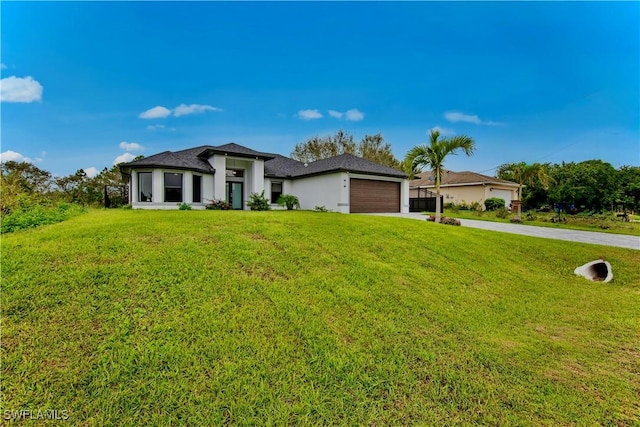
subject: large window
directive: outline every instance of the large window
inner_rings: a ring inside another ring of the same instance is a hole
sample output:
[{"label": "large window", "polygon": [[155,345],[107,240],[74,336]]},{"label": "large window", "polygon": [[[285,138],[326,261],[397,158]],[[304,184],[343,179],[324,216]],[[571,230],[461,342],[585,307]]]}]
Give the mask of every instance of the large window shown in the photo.
[{"label": "large window", "polygon": [[193,175],[193,203],[201,203],[201,187],[202,177],[198,175]]},{"label": "large window", "polygon": [[272,182],[271,185],[271,203],[277,203],[278,198],[281,196],[282,192],[282,182]]},{"label": "large window", "polygon": [[182,202],[183,200],[182,194],[183,190],[182,175],[181,173],[164,173],[165,202]]},{"label": "large window", "polygon": [[152,172],[138,172],[138,183],[139,193],[138,202],[152,202]]}]

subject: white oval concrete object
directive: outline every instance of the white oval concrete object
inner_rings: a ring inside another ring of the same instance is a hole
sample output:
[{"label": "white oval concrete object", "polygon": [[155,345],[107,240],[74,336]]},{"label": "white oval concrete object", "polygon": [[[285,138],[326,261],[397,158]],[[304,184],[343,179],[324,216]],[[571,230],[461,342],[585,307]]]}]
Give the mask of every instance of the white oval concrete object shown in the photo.
[{"label": "white oval concrete object", "polygon": [[613,278],[612,268],[609,262],[605,261],[601,259],[599,259],[587,263],[578,267],[574,270],[574,274],[582,276],[589,280],[594,281],[610,282]]}]

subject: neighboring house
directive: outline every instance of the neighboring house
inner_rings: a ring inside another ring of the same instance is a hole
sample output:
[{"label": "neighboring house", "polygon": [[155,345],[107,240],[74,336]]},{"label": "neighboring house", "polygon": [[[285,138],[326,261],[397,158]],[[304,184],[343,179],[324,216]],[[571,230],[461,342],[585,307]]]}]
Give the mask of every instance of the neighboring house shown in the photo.
[{"label": "neighboring house", "polygon": [[264,192],[273,205],[281,194],[297,195],[302,209],[313,209],[317,206],[323,206],[330,210],[344,213],[369,212],[408,212],[409,182],[404,172],[351,155],[345,154],[313,162],[303,163],[280,155],[260,152],[232,143],[220,146],[202,146],[174,152],[168,151],[120,165],[120,170],[128,179],[130,187],[130,202],[133,208],[164,209],[176,209],[180,203],[190,204],[194,208],[203,208],[212,200],[224,200],[230,203],[234,209],[246,209],[250,194]]},{"label": "neighboring house", "polygon": [[[517,200],[518,184],[513,182],[468,171],[461,172],[445,171],[440,187],[440,191],[444,203],[452,202],[458,204],[464,202],[468,204],[475,202],[480,203],[484,210],[484,200],[491,198],[501,198],[505,200],[505,206],[508,208],[512,200]],[[424,189],[435,192],[435,178],[433,173],[424,171],[418,177],[410,182],[410,197],[424,197],[424,191],[419,191]]]}]

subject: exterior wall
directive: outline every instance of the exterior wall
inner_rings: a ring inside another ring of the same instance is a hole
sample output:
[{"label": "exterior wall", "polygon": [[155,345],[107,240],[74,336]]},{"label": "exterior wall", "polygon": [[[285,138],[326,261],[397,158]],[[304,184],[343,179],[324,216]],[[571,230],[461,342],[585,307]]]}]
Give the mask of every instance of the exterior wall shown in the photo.
[{"label": "exterior wall", "polygon": [[213,189],[213,199],[220,200],[225,200],[226,194],[225,187],[226,183],[225,179],[226,161],[225,156],[215,155],[208,159],[209,162],[216,172],[213,176],[214,180]]},{"label": "exterior wall", "polygon": [[[192,205],[192,209],[204,209],[206,203],[213,198],[213,175],[194,172],[186,170],[173,170],[156,168],[152,170],[146,169],[132,170],[131,179],[131,204],[133,209],[178,209],[179,202],[164,202],[164,173],[178,173],[182,174],[183,183],[182,188],[183,202]],[[152,202],[140,202],[139,197],[138,172],[152,172]],[[193,203],[193,175],[198,175],[202,176],[202,186],[201,191],[202,203]]]},{"label": "exterior wall", "polygon": [[[394,182],[401,182],[400,189],[400,212],[405,213],[409,213],[409,182],[407,179],[390,177],[368,175],[352,173],[347,173],[348,177],[360,179],[375,180]],[[349,197],[349,189],[347,186],[347,201]],[[349,212],[349,209],[346,210]]]},{"label": "exterior wall", "polygon": [[[489,198],[499,197],[503,194],[498,194],[499,191],[509,191],[511,195],[511,199],[515,199],[517,194],[517,188],[512,187],[488,184],[489,185],[477,184],[478,185],[450,186],[441,186],[440,192],[443,197],[443,203],[452,203],[459,204],[463,202],[469,204],[475,202],[479,202],[484,210],[484,201]],[[411,197],[417,197],[417,189],[411,190]],[[435,187],[428,187],[429,190],[435,193]],[[506,204],[507,208],[510,203],[510,199]]]},{"label": "exterior wall", "polygon": [[264,178],[264,184],[265,196],[270,200],[271,208],[275,210],[282,209],[286,209],[286,207],[282,207],[277,204],[277,200],[273,200],[271,193],[271,182],[282,182],[282,194],[291,194],[298,197],[300,195],[294,194],[292,181],[290,179],[274,178]]},{"label": "exterior wall", "polygon": [[317,206],[324,206],[331,211],[345,213],[349,213],[349,201],[348,174],[343,172],[337,172],[335,173],[308,177],[298,178],[292,182],[291,190],[289,193],[298,197],[301,209],[312,210]]},{"label": "exterior wall", "polygon": [[[279,181],[283,183],[282,193],[295,195],[299,199],[301,209],[313,210],[317,206],[324,206],[333,212],[349,213],[349,190],[350,178],[354,178],[401,182],[401,212],[409,212],[409,181],[399,178],[381,177],[343,172],[299,178],[295,180],[270,178],[264,178],[264,162],[259,160],[235,159],[215,155],[209,161],[216,170],[215,175],[189,171],[157,168],[153,169],[134,169],[131,173],[130,191],[131,204],[134,209],[178,209],[179,202],[164,202],[164,173],[181,173],[183,177],[183,202],[190,204],[193,209],[203,209],[210,200],[217,199],[225,200],[226,194],[226,169],[244,169],[244,209],[248,209],[246,203],[251,193],[264,191],[267,198],[271,199],[271,181]],[[138,172],[152,172],[152,202],[139,202]],[[193,175],[202,175],[201,203],[193,203]],[[272,208],[280,208],[275,202],[271,200]]]},{"label": "exterior wall", "polygon": [[244,177],[241,179],[228,180],[230,181],[243,182],[243,200],[244,204],[243,209],[248,211],[249,207],[246,204],[251,193],[260,193],[265,190],[264,175],[264,161],[260,159],[249,159],[237,157],[220,155],[213,155],[208,161],[216,171],[214,176],[213,193],[215,199],[226,200],[226,185],[227,181],[226,172],[227,169],[240,169],[244,171]]}]

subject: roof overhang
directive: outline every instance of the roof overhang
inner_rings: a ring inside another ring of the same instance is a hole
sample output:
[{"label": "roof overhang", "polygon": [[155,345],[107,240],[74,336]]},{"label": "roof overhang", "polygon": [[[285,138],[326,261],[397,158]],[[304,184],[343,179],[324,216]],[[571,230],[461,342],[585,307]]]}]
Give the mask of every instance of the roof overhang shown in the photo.
[{"label": "roof overhang", "polygon": [[242,153],[231,151],[224,150],[220,150],[216,148],[207,148],[197,156],[201,158],[207,159],[216,154],[225,156],[242,158],[258,160],[256,159],[265,160],[270,160],[276,157],[265,153],[256,153],[252,154],[248,153]]}]

